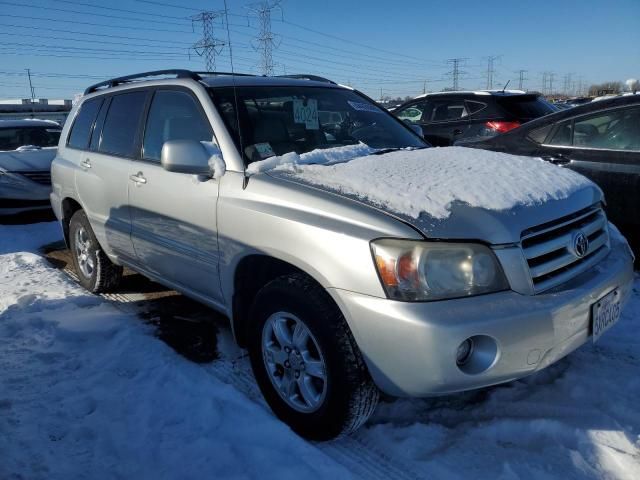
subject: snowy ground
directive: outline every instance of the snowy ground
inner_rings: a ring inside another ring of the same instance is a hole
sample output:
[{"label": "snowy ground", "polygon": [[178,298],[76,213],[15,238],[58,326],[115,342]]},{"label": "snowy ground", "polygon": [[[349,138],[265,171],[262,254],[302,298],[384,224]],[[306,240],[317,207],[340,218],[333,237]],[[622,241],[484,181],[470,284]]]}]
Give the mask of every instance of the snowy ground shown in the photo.
[{"label": "snowy ground", "polygon": [[224,322],[215,326],[218,352],[197,364],[158,338],[158,328],[147,321],[142,302],[125,302],[136,295],[106,298],[87,294],[63,271],[52,266],[37,249],[60,238],[56,224],[0,226],[0,479],[153,478],[408,478],[488,478],[493,479],[542,478],[640,478],[640,277],[636,279],[635,292],[620,321],[596,346],[589,344],[542,373],[500,387],[430,400],[388,400],[382,403],[373,419],[354,436],[327,444],[311,444],[299,438],[273,417],[254,386],[244,353],[233,346]]}]

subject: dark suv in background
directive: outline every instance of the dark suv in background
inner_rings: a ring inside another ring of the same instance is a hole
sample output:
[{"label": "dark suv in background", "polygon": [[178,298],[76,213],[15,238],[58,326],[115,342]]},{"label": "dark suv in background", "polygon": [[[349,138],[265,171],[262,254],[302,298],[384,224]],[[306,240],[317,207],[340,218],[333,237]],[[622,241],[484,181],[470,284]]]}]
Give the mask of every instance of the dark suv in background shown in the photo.
[{"label": "dark suv in background", "polygon": [[400,119],[412,125],[419,125],[422,129],[425,139],[435,146],[449,146],[462,139],[493,136],[497,134],[506,132],[524,123],[559,110],[537,93],[526,93],[522,91],[502,90],[498,91],[450,92],[431,93],[420,96],[394,109],[393,113]]}]

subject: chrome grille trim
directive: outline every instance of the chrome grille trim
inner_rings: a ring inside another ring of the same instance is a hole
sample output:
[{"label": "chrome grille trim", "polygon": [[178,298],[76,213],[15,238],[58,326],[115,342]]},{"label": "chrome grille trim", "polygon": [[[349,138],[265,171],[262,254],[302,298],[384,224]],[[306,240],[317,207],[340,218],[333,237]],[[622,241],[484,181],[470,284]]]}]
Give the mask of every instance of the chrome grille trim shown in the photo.
[{"label": "chrome grille trim", "polygon": [[[599,204],[569,216],[524,231],[521,236],[521,247],[528,266],[534,293],[538,293],[563,283],[587,269],[602,259],[610,249],[607,217]],[[573,249],[573,242],[574,236],[577,232],[585,233],[590,243],[585,255],[581,257],[577,256]]]}]

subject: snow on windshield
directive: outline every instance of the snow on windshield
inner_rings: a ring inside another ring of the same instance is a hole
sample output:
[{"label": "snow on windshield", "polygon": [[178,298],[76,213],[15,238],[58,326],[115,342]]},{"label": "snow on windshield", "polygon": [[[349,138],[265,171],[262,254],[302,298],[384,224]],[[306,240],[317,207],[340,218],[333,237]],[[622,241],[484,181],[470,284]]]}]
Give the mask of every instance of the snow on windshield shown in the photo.
[{"label": "snow on windshield", "polygon": [[[506,210],[519,205],[531,205],[566,198],[579,189],[594,184],[582,176],[572,171],[538,159],[463,147],[445,147],[416,150],[403,150],[377,155],[351,157],[346,154],[342,163],[322,162],[322,151],[315,151],[305,155],[317,155],[312,165],[303,165],[308,161],[304,155],[300,156],[301,162],[272,159],[274,170],[285,172],[299,180],[360,198],[379,206],[416,219],[424,212],[437,219],[443,219],[449,216],[452,203],[458,201],[472,206],[493,210]],[[326,166],[320,163],[335,163]]]},{"label": "snow on windshield", "polygon": [[298,165],[319,164],[330,164],[348,161],[358,157],[369,155],[377,151],[361,142],[358,144],[322,149],[317,149],[300,155],[294,152],[290,152],[280,156],[273,156],[266,159],[249,164],[246,170],[247,174],[253,174],[281,167],[290,168]]}]

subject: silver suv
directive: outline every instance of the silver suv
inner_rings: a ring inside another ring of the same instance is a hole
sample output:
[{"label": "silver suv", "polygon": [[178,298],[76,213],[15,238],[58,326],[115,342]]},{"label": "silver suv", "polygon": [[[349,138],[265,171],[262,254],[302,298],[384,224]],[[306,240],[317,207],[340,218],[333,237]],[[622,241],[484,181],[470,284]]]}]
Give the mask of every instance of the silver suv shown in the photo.
[{"label": "silver suv", "polygon": [[[256,379],[273,412],[304,437],[325,440],[357,429],[373,413],[381,391],[392,396],[433,396],[493,385],[526,376],[553,363],[615,323],[632,287],[632,258],[626,242],[605,219],[600,189],[575,173],[541,161],[459,148],[432,149],[412,130],[360,93],[316,76],[285,78],[217,74],[170,70],[119,78],[89,87],[66,121],[52,169],[52,202],[83,286],[93,293],[117,289],[124,265],[228,315],[237,342],[248,349]],[[545,189],[557,179],[563,193],[555,195]],[[427,208],[441,197],[451,199],[436,209]],[[515,195],[525,199],[510,206],[503,202]],[[429,155],[442,156],[437,170]],[[474,155],[463,165],[458,157]]]}]

